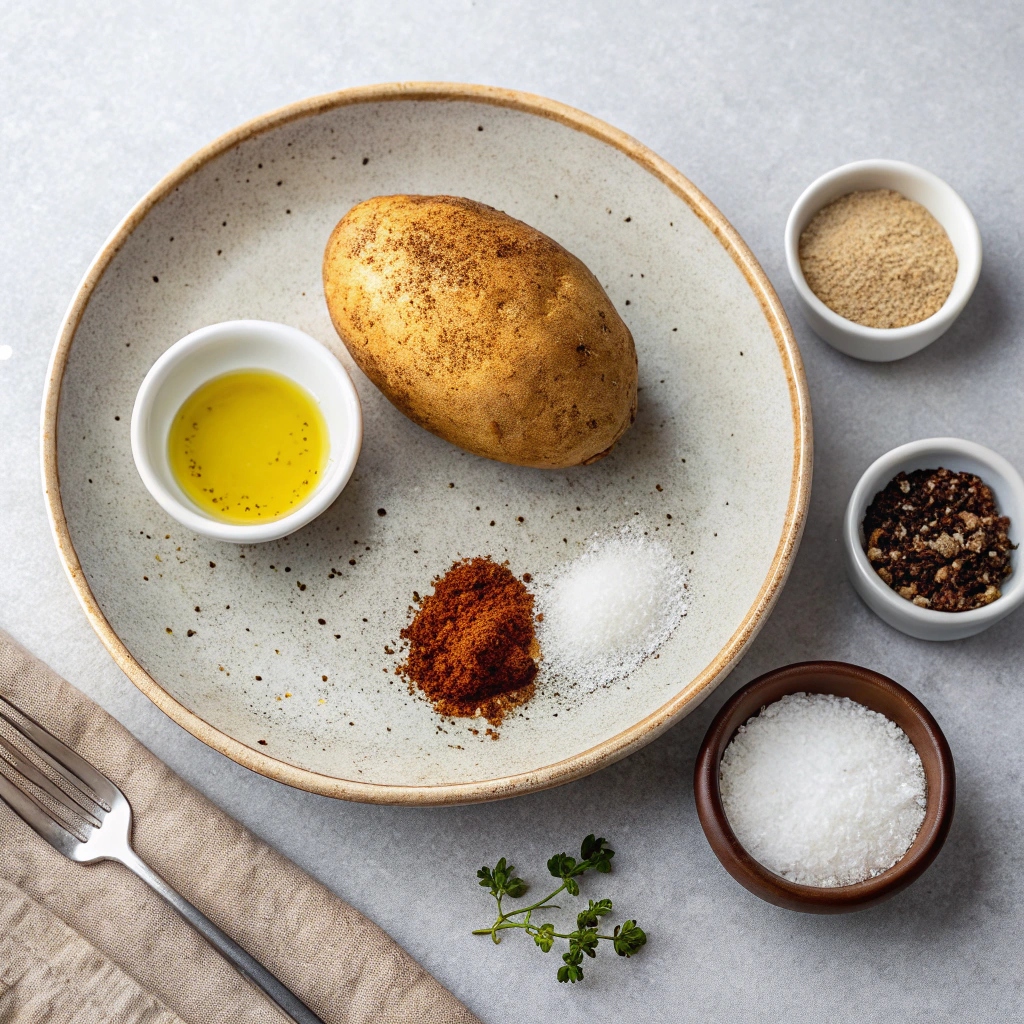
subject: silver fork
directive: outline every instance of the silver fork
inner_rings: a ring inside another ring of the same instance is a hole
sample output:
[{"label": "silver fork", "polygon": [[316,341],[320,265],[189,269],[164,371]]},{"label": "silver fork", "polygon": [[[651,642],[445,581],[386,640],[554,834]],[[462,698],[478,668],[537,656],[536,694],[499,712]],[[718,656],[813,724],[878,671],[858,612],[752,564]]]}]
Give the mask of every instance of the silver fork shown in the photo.
[{"label": "silver fork", "polygon": [[[17,784],[0,771],[0,797],[39,835],[68,858],[84,865],[110,859],[126,866],[168,902],[245,976],[265,993],[298,1024],[324,1024],[320,1019],[270,972],[171,887],[136,854],[131,845],[132,810],[123,792],[94,766],[0,696],[0,717],[13,729],[24,746],[68,783],[70,793],[57,786],[13,744],[0,734],[6,763],[18,774]],[[68,820],[60,820],[34,795],[33,786],[44,792],[68,813]],[[20,722],[10,714],[12,709],[27,721]]]}]

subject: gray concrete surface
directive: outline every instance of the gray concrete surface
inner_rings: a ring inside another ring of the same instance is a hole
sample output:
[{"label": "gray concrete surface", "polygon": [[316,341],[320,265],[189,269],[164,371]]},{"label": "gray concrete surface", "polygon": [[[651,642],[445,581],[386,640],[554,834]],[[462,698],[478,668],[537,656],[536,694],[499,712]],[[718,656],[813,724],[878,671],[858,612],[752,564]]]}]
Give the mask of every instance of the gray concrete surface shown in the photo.
[{"label": "gray concrete surface", "polygon": [[[890,630],[861,605],[843,576],[839,545],[841,510],[860,472],[877,454],[912,438],[950,433],[988,444],[1024,468],[1022,417],[1024,201],[1024,41],[1018,4],[779,2],[577,3],[366,0],[345,4],[220,0],[158,5],[6,2],[0,8],[0,340],[12,353],[0,363],[0,624],[102,704],[195,785],[387,929],[489,1024],[544,1016],[558,1021],[1008,1021],[1021,1018],[1024,891],[1024,702],[1022,612],[975,639],[941,646],[912,640]],[[796,315],[781,244],[787,210],[810,179],[847,160],[881,155],[919,163],[949,181],[973,208],[985,243],[985,263],[976,295],[954,329],[922,354],[891,366],[855,362],[826,347],[795,317],[815,410],[816,472],[809,522],[796,566],[773,617],[740,666],[705,706],[634,757],[574,785],[506,803],[440,810],[367,807],[314,798],[253,775],[195,741],[159,713],[115,668],[81,613],[60,568],[46,522],[39,481],[38,416],[45,366],[64,307],[93,254],[134,201],[179,160],[237,122],[297,98],[350,85],[397,79],[474,80],[546,94],[590,112],[635,135],[689,175],[733,220]],[[736,687],[771,667],[817,656],[855,661],[893,675],[926,701],[950,739],[959,772],[958,812],[947,847],[922,881],[883,907],[838,919],[800,916],[764,905],[733,883],[712,855],[695,818],[690,780],[696,747],[713,713]],[[584,984],[570,988],[554,982],[555,961],[521,940],[495,947],[469,930],[488,922],[488,899],[475,883],[475,868],[505,853],[535,877],[546,859],[595,829],[618,849],[615,874],[588,888],[640,919],[651,939],[640,957],[598,961]]]}]

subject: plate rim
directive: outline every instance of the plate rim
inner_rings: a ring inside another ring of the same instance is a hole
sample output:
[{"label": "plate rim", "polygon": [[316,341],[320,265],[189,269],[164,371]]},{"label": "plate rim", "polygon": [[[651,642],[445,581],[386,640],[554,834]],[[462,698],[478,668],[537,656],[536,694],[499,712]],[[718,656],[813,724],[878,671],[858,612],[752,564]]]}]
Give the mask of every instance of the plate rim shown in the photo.
[{"label": "plate rim", "polygon": [[[799,349],[780,299],[750,249],[723,215],[693,183],[657,154],[621,130],[566,104],[530,93],[477,84],[437,82],[394,82],[343,89],[294,102],[256,117],[223,134],[180,163],[141,198],[115,228],[91,262],[73,296],[61,324],[47,370],[41,416],[41,453],[44,499],[59,558],[92,627],[121,670],[167,716],[199,740],[252,771],[288,785],[325,796],[375,804],[444,805],[476,803],[536,792],[579,779],[637,751],[695,708],[729,674],[766,621],[789,575],[803,532],[809,503],[813,463],[813,436],[809,393]],[[742,621],[709,664],[663,705],[631,726],[593,746],[549,765],[502,777],[431,785],[397,785],[342,779],[300,767],[251,748],[208,723],[169,694],[134,658],[104,615],[88,583],[73,544],[61,500],[57,454],[60,395],[72,344],[90,299],[110,263],[150,210],[204,165],[247,140],[297,120],[355,104],[410,100],[484,103],[532,114],[587,134],[624,153],[685,201],[736,263],[760,304],[776,342],[787,381],[793,425],[794,453],[788,502],[781,536],[765,579]]]}]

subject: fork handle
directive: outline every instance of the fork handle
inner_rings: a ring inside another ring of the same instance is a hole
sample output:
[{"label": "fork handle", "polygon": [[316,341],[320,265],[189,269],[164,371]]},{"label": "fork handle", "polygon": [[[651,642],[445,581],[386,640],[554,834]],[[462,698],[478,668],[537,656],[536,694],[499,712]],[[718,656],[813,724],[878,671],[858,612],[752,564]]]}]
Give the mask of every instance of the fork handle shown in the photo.
[{"label": "fork handle", "polygon": [[116,859],[127,867],[161,896],[239,970],[242,975],[259,988],[285,1013],[298,1024],[325,1024],[322,1020],[315,1014],[269,971],[195,907],[186,900],[129,848],[126,855],[120,852]]}]

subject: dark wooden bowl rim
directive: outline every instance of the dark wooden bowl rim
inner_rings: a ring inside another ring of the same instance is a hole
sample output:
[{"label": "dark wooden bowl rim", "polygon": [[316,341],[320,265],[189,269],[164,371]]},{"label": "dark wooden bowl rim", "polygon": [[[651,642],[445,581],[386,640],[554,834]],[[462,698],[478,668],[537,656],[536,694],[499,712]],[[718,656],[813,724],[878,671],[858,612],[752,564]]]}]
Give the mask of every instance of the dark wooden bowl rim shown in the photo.
[{"label": "dark wooden bowl rim", "polygon": [[[713,851],[733,878],[760,898],[783,908],[816,913],[838,913],[866,908],[887,899],[916,880],[934,860],[948,835],[955,805],[955,769],[949,745],[931,714],[915,696],[891,679],[867,669],[842,662],[816,661],[794,664],[766,673],[740,689],[720,710],[707,731],[698,753],[694,780],[697,814]],[[847,697],[887,716],[903,729],[919,753],[926,777],[926,814],[914,843],[898,863],[876,876],[859,883],[836,887],[819,887],[799,884],[781,877],[757,862],[739,843],[727,819],[721,799],[719,772],[721,756],[740,726],[781,697],[797,692],[824,693]]]}]

